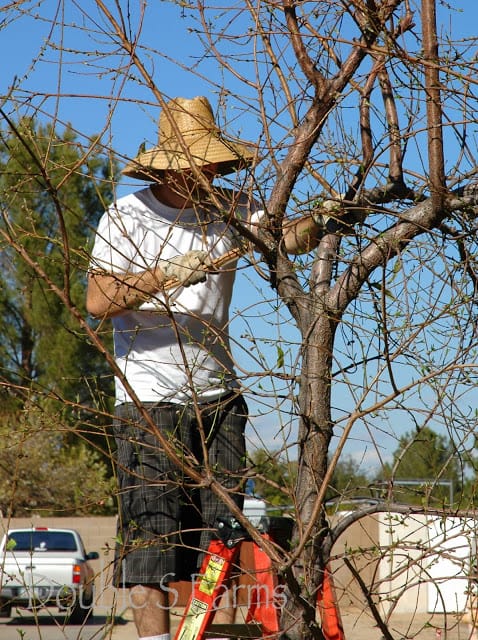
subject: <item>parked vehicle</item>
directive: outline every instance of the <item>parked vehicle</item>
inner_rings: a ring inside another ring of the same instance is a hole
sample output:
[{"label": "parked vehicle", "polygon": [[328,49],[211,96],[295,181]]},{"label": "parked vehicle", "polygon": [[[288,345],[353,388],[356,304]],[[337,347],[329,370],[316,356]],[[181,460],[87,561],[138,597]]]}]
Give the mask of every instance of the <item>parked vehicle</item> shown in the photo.
[{"label": "parked vehicle", "polygon": [[60,611],[66,611],[70,624],[80,624],[85,621],[92,609],[94,600],[94,572],[88,561],[99,558],[98,552],[86,553],[80,535],[74,529],[62,529],[43,527],[26,529],[11,529],[4,537],[0,546],[0,617],[10,617],[12,607],[35,609],[47,606],[57,606]]}]

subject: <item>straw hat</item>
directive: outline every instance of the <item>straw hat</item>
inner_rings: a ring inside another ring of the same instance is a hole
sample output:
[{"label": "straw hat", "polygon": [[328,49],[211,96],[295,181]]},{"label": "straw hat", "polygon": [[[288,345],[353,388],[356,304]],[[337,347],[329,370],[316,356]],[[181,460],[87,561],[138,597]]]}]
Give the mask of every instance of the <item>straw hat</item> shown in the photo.
[{"label": "straw hat", "polygon": [[159,124],[159,142],[157,147],[142,152],[123,169],[122,173],[127,176],[139,179],[153,180],[159,172],[169,169],[174,170],[190,169],[192,163],[200,167],[206,164],[219,163],[218,173],[224,175],[250,165],[254,155],[252,147],[249,143],[229,140],[222,135],[215,122],[211,105],[206,97],[200,96],[192,99],[176,98],[167,104],[160,115]]}]

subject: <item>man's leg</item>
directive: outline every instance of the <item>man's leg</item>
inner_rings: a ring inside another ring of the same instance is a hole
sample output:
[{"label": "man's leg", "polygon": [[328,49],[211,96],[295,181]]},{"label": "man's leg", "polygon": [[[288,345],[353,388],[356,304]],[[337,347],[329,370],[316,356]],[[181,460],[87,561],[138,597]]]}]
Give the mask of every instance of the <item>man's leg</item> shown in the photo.
[{"label": "man's leg", "polygon": [[169,604],[168,593],[156,586],[137,585],[131,588],[130,593],[131,604],[133,612],[133,616],[139,638],[145,638],[158,636],[170,633]]},{"label": "man's leg", "polygon": [[218,598],[214,615],[214,624],[231,624],[234,622],[236,613],[237,605],[236,593],[237,589],[237,579],[230,579],[225,586],[223,593]]},{"label": "man's leg", "polygon": [[[155,435],[143,426],[141,416],[133,405],[123,405],[116,408],[117,420],[115,426],[119,487],[119,538],[123,542],[117,545],[115,559],[115,581],[118,586],[130,585],[130,602],[139,638],[146,638],[158,640],[168,640],[170,631],[168,589],[162,587],[162,578],[175,575],[175,543],[177,529],[179,496],[178,489],[164,481],[169,475],[171,464],[161,451]],[[155,406],[148,408],[159,428],[166,432],[174,432],[176,417],[174,410],[164,410]]]},{"label": "man's leg", "polygon": [[[217,470],[216,480],[220,481],[225,488],[234,489],[239,485],[244,470],[246,453],[244,431],[247,419],[247,405],[241,396],[237,396],[217,409],[209,415],[204,416],[205,420],[210,420],[208,432],[215,435],[208,444],[208,461],[210,466]],[[225,588],[218,600],[214,617],[214,623],[221,624],[229,624],[234,621],[237,605],[237,571],[237,567],[233,567],[233,575],[224,586]],[[201,494],[201,500],[204,522],[209,529],[217,524],[217,518],[230,516],[229,511],[226,507],[213,493],[210,489],[202,489]],[[232,493],[231,496],[240,509],[243,505],[243,493]],[[207,549],[210,535],[204,530],[201,539],[201,548]]]}]

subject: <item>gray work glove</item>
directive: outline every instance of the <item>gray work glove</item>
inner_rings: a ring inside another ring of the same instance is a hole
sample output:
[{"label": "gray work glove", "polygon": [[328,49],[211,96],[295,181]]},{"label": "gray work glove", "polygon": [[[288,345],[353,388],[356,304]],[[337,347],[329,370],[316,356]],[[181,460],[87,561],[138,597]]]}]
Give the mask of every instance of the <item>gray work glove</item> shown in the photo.
[{"label": "gray work glove", "polygon": [[186,287],[206,280],[207,275],[205,270],[212,265],[212,261],[207,251],[197,250],[191,250],[185,254],[175,256],[167,260],[161,260],[159,265],[161,269],[168,278],[173,278],[179,281],[182,286]]}]

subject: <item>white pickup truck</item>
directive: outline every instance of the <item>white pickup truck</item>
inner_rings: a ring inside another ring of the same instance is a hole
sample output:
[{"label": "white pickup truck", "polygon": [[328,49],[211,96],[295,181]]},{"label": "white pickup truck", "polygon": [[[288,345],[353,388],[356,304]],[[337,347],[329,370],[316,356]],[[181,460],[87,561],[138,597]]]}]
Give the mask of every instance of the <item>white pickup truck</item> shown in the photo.
[{"label": "white pickup truck", "polygon": [[88,561],[99,557],[97,552],[86,553],[81,538],[75,530],[40,527],[25,529],[10,529],[3,538],[0,548],[0,617],[10,617],[12,607],[35,609],[47,606],[57,606],[60,611],[65,611],[69,622],[73,624],[82,624],[91,611],[94,599],[94,572]]}]

